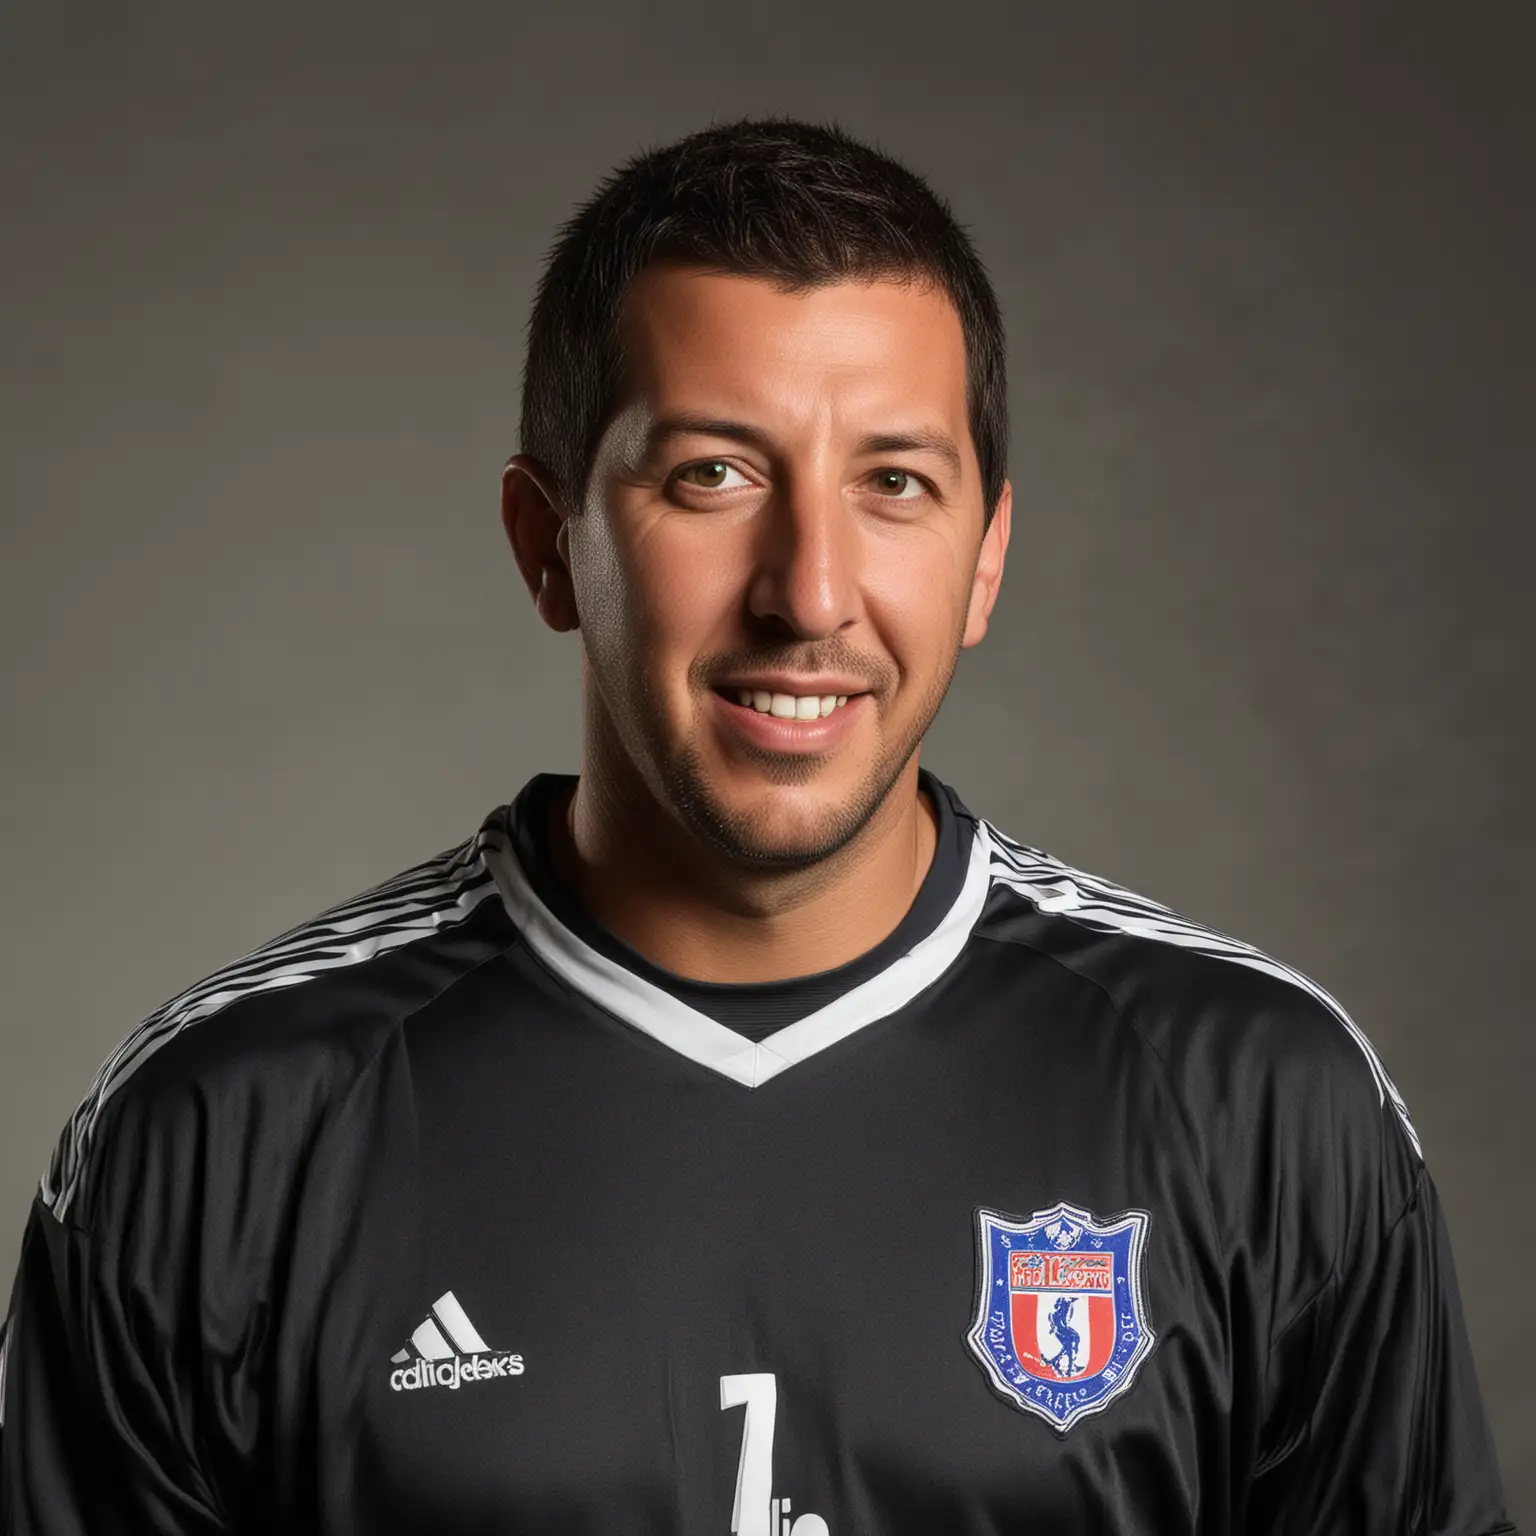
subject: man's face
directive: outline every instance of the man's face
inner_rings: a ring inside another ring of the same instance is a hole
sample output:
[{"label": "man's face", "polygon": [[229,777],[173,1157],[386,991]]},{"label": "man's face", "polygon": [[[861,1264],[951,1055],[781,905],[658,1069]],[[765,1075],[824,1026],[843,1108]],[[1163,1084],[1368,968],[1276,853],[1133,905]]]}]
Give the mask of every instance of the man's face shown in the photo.
[{"label": "man's face", "polygon": [[870,819],[909,764],[945,693],[961,646],[980,640],[1001,574],[1011,492],[1007,490],[985,539],[979,470],[967,422],[964,341],[957,313],[943,292],[894,282],[844,283],[790,295],[761,280],[660,264],[644,270],[628,288],[621,322],[628,366],[623,403],[598,446],[585,507],[563,529],[587,659],[588,729],[602,729],[663,807],[728,857],[757,864],[808,865],[843,847]]}]

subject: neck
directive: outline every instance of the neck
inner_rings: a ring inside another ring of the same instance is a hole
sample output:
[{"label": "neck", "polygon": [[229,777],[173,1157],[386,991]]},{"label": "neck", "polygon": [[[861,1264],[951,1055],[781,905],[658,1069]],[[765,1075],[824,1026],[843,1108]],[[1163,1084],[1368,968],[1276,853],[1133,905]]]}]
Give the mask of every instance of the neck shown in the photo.
[{"label": "neck", "polygon": [[661,968],[695,980],[738,983],[782,980],[835,968],[868,951],[888,935],[906,914],[930,866],[937,840],[937,816],[919,787],[915,754],[875,815],[847,845],[812,867],[786,871],[744,867],[703,843],[658,803],[638,778],[588,750],[575,792],[555,798],[546,835],[555,870],[598,922]]}]

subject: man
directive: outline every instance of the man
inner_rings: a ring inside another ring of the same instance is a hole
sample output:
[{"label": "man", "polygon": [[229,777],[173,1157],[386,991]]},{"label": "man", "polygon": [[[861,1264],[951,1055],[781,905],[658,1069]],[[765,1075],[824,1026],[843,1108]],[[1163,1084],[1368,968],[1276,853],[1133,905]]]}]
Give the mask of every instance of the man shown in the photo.
[{"label": "man", "polygon": [[833,127],[772,120],[716,126],[623,166],[561,232],[534,303],[524,384],[522,448],[504,474],[503,523],[544,622],[582,640],[584,743],[580,777],[541,773],[459,845],[276,939],[168,1002],[126,1038],[65,1130],[31,1214],[9,1324],[0,1498],[9,1531],[674,1532],[684,1536],[1022,1532],[1509,1532],[1435,1193],[1404,1105],[1362,1031],[1320,986],[1280,961],[1005,835],[918,763],[960,651],[984,638],[1010,537],[1002,324],[984,269],[945,205],[918,177]]}]

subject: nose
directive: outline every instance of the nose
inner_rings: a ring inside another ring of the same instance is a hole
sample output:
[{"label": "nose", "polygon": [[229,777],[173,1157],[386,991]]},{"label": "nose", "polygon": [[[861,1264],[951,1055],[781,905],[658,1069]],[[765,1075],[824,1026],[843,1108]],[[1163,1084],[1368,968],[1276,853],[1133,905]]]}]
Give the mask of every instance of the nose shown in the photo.
[{"label": "nose", "polygon": [[754,617],[798,639],[825,638],[836,633],[856,619],[857,592],[858,530],[833,477],[802,475],[783,481],[763,507],[747,604]]}]

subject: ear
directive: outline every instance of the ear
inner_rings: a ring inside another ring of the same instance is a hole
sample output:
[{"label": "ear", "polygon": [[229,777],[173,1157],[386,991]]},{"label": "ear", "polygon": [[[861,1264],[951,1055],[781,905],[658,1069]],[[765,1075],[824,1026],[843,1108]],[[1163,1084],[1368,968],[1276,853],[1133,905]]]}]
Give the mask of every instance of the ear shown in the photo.
[{"label": "ear", "polygon": [[983,537],[972,581],[969,603],[961,644],[965,648],[979,643],[986,633],[988,620],[1000,588],[1011,528],[1011,481],[1005,479],[994,514]]},{"label": "ear", "polygon": [[567,554],[566,515],[553,494],[550,475],[540,462],[527,454],[516,454],[508,461],[502,477],[501,520],[519,569],[542,620],[558,633],[579,628],[579,619]]}]

